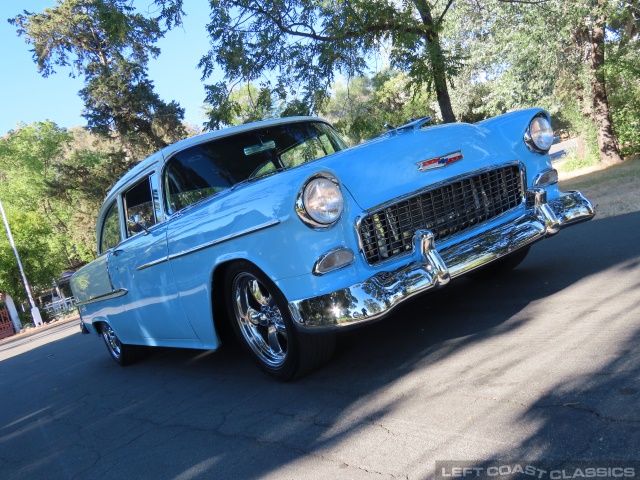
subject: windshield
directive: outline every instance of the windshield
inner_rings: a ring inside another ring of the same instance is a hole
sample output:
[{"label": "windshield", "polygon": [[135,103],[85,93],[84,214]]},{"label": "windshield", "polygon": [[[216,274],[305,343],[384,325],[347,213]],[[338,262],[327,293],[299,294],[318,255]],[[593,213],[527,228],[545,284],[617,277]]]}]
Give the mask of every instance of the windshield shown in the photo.
[{"label": "windshield", "polygon": [[184,150],[178,153],[168,162],[164,178],[168,213],[173,213],[189,205],[240,183],[263,177],[334,153],[348,147],[333,128],[321,122],[301,122],[261,128],[213,140]]}]

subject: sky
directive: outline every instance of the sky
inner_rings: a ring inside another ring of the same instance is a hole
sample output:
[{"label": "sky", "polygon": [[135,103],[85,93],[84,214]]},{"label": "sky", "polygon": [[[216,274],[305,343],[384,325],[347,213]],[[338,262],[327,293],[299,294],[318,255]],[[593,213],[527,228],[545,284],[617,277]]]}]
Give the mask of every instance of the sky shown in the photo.
[{"label": "sky", "polygon": [[[12,18],[26,10],[32,12],[42,12],[45,8],[55,6],[56,0],[1,0],[0,5],[0,60],[2,67],[0,75],[0,136],[15,128],[20,122],[27,123],[50,120],[62,127],[71,127],[87,124],[81,116],[83,104],[77,92],[85,85],[82,79],[69,77],[69,68],[56,68],[57,73],[44,78],[38,73],[29,48],[23,37],[18,37],[14,27],[7,22],[7,18]],[[206,28],[210,11],[209,2],[205,0],[186,0],[184,8],[186,14],[183,26],[169,32],[156,45],[162,50],[158,58],[150,60],[148,72],[149,77],[154,83],[156,92],[164,102],[177,101],[185,110],[185,121],[200,127],[204,121],[202,106],[205,94],[200,70],[196,67],[200,59],[208,50],[209,44]],[[134,5],[143,13],[153,8],[152,0],[135,0]],[[213,83],[219,79],[210,78],[206,83]]]}]

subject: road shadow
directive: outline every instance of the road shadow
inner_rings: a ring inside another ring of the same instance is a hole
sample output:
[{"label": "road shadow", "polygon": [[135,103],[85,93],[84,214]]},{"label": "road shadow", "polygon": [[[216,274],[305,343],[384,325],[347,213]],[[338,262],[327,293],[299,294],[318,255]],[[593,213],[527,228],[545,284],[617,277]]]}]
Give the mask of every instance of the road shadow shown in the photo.
[{"label": "road shadow", "polygon": [[[433,294],[424,296],[397,310],[391,317],[372,326],[340,334],[338,354],[330,364],[295,383],[279,383],[263,375],[237,348],[224,348],[217,352],[159,349],[139,363],[127,368],[116,367],[98,337],[76,334],[0,362],[0,381],[5,405],[0,418],[0,468],[11,478],[230,478],[263,478],[286,469],[287,478],[314,476],[295,468],[301,459],[312,457],[334,473],[333,478],[357,478],[377,474],[336,454],[390,414],[407,407],[402,396],[412,394],[402,382],[437,367],[482,386],[492,381],[491,377],[518,367],[528,356],[496,341],[529,325],[532,305],[613,268],[637,270],[640,255],[636,244],[640,238],[640,214],[632,214],[580,224],[534,246],[528,258],[512,273],[483,282],[461,279]],[[610,442],[601,454],[625,456],[639,451],[637,427],[640,334],[638,327],[620,340],[620,356],[588,369],[539,396],[518,421],[537,425],[534,433],[508,450],[495,450],[495,457],[527,457],[564,459],[596,454],[595,431],[602,429]],[[437,402],[446,387],[439,376],[431,389],[420,390],[425,402]],[[490,341],[497,346],[483,358],[464,361],[464,354]],[[584,430],[587,434],[572,449],[565,446]],[[585,312],[571,312],[572,316],[586,315],[592,305],[586,301]],[[396,395],[378,395],[396,388],[401,391]],[[615,248],[602,246],[607,238]]]}]

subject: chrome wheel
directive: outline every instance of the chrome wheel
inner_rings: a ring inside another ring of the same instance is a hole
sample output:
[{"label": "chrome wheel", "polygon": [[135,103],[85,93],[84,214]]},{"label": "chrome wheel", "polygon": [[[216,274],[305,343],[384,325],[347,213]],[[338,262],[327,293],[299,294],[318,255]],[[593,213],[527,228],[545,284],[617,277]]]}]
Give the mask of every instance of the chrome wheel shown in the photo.
[{"label": "chrome wheel", "polygon": [[238,261],[226,267],[224,281],[225,298],[228,316],[232,327],[242,346],[263,371],[279,380],[286,381],[299,377],[326,363],[335,349],[335,335],[331,333],[319,333],[307,334],[297,331],[288,308],[287,299],[270,278],[254,265],[245,261]]},{"label": "chrome wheel", "polygon": [[106,345],[109,351],[116,361],[120,361],[122,357],[122,345],[112,328],[108,324],[104,323],[102,327],[102,335]]},{"label": "chrome wheel", "polygon": [[104,342],[111,356],[116,362],[122,366],[128,365],[136,361],[140,354],[140,347],[133,345],[122,343],[111,326],[106,323],[102,323],[100,329]]},{"label": "chrome wheel", "polygon": [[247,344],[262,363],[269,367],[276,368],[281,366],[286,362],[289,346],[289,334],[280,309],[275,298],[263,283],[251,273],[243,272],[235,276],[232,283],[233,307],[235,319],[242,335]]}]

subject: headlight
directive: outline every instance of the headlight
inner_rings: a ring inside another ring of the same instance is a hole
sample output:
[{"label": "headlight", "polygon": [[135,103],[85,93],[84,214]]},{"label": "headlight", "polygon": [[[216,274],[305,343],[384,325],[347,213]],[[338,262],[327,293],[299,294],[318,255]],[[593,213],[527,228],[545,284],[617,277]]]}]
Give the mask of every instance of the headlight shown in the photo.
[{"label": "headlight", "polygon": [[296,210],[301,219],[308,225],[312,227],[326,227],[331,225],[339,219],[342,213],[344,204],[343,199],[337,179],[328,173],[323,173],[317,175],[308,181],[301,190],[296,205]]},{"label": "headlight", "polygon": [[550,121],[543,115],[538,115],[532,119],[526,132],[525,133],[524,140],[530,150],[540,153],[547,153],[553,142],[553,130]]}]

